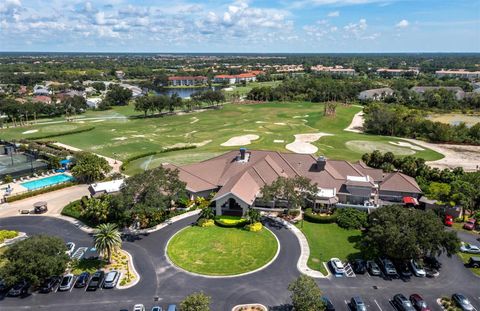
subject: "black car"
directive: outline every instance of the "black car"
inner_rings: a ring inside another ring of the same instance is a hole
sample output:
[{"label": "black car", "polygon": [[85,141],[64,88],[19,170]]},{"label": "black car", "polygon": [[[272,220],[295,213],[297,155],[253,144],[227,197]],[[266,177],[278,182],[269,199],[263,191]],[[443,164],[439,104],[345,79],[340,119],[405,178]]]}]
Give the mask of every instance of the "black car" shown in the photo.
[{"label": "black car", "polygon": [[96,271],[93,275],[88,284],[87,289],[89,291],[94,291],[100,287],[101,287],[102,284],[104,279],[105,273],[102,271]]},{"label": "black car", "polygon": [[22,296],[28,294],[30,288],[30,284],[26,281],[24,280],[14,285],[8,292],[8,296],[15,297]]},{"label": "black car", "polygon": [[412,277],[412,273],[409,266],[407,262],[400,261],[402,262],[398,262],[396,265],[397,270],[401,276],[407,278]]},{"label": "black car", "polygon": [[370,274],[370,275],[375,276],[379,276],[381,275],[381,271],[379,267],[376,263],[376,262],[372,260],[368,260],[366,264],[368,270]]},{"label": "black car", "polygon": [[403,294],[396,294],[393,299],[393,303],[397,310],[402,311],[416,311],[412,304],[410,300],[406,298]]},{"label": "black car", "polygon": [[467,265],[472,268],[480,268],[480,257],[470,257],[470,258]]},{"label": "black car", "polygon": [[442,265],[438,260],[436,257],[432,256],[428,256],[424,258],[424,264],[430,268],[433,269],[438,270],[440,269]]},{"label": "black car", "polygon": [[365,274],[367,270],[366,263],[364,260],[360,259],[355,259],[352,264],[353,271],[357,274]]},{"label": "black car", "polygon": [[82,288],[86,286],[87,285],[90,278],[90,273],[88,272],[82,272],[78,277],[74,286],[76,288]]},{"label": "black car", "polygon": [[379,258],[378,263],[381,268],[384,275],[390,278],[397,278],[398,276],[397,270],[396,269],[392,262],[392,261],[386,258]]},{"label": "black car", "polygon": [[325,305],[325,310],[328,311],[335,311],[335,308],[332,302],[325,296],[323,296],[322,299]]},{"label": "black car", "polygon": [[39,292],[42,293],[48,293],[52,292],[59,283],[60,281],[60,277],[56,276],[52,276],[52,277],[47,278],[40,287]]},{"label": "black car", "polygon": [[4,280],[2,279],[0,279],[0,292],[1,292],[5,291],[7,287],[6,288],[6,284]]}]

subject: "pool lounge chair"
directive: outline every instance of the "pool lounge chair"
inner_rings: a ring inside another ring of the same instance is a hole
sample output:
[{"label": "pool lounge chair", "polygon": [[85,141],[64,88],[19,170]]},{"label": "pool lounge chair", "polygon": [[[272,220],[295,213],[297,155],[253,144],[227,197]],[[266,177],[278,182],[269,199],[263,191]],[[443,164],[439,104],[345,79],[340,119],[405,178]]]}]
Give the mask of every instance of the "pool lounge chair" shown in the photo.
[{"label": "pool lounge chair", "polygon": [[38,174],[34,173],[33,175],[34,177],[38,177]]},{"label": "pool lounge chair", "polygon": [[22,177],[20,177],[20,181],[24,181],[24,178]]},{"label": "pool lounge chair", "polygon": [[15,179],[14,178],[12,182],[15,183],[18,181]]}]

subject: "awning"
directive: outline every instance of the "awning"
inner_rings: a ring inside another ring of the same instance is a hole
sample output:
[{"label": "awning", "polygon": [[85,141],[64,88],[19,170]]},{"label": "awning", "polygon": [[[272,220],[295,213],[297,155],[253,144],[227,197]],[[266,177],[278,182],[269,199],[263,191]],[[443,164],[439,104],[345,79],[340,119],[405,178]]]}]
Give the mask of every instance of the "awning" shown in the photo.
[{"label": "awning", "polygon": [[65,165],[71,163],[71,160],[67,159],[62,159],[64,160],[60,160],[60,164],[63,165]]},{"label": "awning", "polygon": [[403,203],[406,204],[419,205],[419,204],[416,198],[410,197],[403,197]]},{"label": "awning", "polygon": [[322,204],[334,204],[338,203],[338,198],[334,197],[331,198],[320,199],[316,199],[315,202],[315,203]]}]

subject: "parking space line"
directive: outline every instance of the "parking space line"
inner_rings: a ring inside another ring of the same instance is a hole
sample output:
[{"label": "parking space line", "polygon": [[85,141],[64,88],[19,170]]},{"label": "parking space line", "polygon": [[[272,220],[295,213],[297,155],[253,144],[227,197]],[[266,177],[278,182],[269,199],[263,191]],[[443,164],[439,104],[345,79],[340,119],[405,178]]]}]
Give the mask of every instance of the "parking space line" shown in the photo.
[{"label": "parking space line", "polygon": [[376,299],[374,299],[375,304],[376,304],[380,311],[383,311]]}]

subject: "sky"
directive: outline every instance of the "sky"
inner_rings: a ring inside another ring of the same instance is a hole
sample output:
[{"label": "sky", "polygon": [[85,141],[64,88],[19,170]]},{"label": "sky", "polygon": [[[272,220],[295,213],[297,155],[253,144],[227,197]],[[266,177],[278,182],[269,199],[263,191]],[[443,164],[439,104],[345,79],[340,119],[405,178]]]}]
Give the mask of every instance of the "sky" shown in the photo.
[{"label": "sky", "polygon": [[186,0],[107,0],[103,1],[51,0],[0,0],[0,51],[51,52],[142,52],[165,53],[171,52],[188,53],[338,53],[383,52],[480,52],[480,0],[256,0],[216,0],[208,1]]}]

